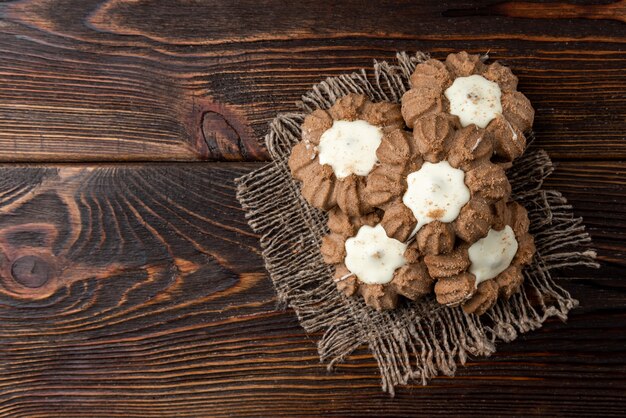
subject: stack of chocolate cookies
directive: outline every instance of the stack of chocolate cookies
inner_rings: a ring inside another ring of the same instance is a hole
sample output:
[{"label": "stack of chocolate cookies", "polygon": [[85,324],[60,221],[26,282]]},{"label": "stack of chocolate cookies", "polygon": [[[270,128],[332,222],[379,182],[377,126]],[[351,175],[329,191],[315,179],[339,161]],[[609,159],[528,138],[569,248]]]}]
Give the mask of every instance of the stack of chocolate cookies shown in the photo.
[{"label": "stack of chocolate cookies", "polygon": [[511,199],[511,188],[505,171],[526,149],[526,136],[534,120],[534,111],[526,97],[517,90],[517,79],[508,68],[497,63],[485,65],[478,55],[450,54],[444,62],[432,59],[418,65],[411,77],[411,88],[403,95],[401,105],[387,102],[372,103],[366,96],[351,94],[338,99],[330,109],[313,111],[303,120],[301,141],[293,148],[289,163],[293,176],[302,183],[302,196],[313,206],[328,212],[329,234],[324,238],[320,249],[326,263],[334,265],[337,288],[350,297],[362,297],[367,305],[380,310],[396,308],[400,297],[415,300],[434,294],[440,304],[451,306],[462,305],[466,312],[481,315],[494,306],[499,297],[508,298],[523,284],[522,268],[531,262],[535,251],[526,210]]}]

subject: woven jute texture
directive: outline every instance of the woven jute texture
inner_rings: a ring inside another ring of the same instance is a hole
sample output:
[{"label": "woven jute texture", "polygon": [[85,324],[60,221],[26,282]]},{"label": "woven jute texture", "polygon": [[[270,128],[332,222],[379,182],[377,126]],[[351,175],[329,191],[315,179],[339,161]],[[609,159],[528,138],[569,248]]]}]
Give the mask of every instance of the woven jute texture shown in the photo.
[{"label": "woven jute texture", "polygon": [[563,275],[563,267],[596,266],[595,252],[587,248],[591,240],[580,218],[574,218],[572,208],[558,191],[543,189],[543,181],[554,169],[546,153],[532,145],[507,173],[512,184],[513,198],[528,210],[537,249],[533,262],[524,272],[525,287],[508,301],[500,300],[495,307],[481,317],[465,314],[461,308],[442,307],[431,298],[416,302],[406,302],[394,311],[378,312],[368,307],[358,298],[347,298],[337,291],[332,278],[332,268],[324,264],[319,248],[322,236],[327,233],[327,215],[307,204],[300,195],[298,183],[292,179],[287,163],[291,148],[300,140],[300,126],[306,114],[317,108],[328,109],[339,98],[350,93],[366,94],[371,100],[399,102],[408,85],[409,77],[418,63],[428,59],[428,55],[399,53],[396,64],[375,61],[373,71],[364,71],[326,79],[304,95],[298,112],[279,114],[271,123],[265,142],[272,159],[269,164],[236,180],[239,199],[252,229],[259,234],[265,264],[276,290],[281,307],[290,306],[307,332],[324,332],[318,343],[319,357],[331,368],[360,346],[367,345],[378,363],[383,390],[393,394],[395,386],[413,380],[426,384],[428,379],[439,374],[454,375],[458,363],[464,364],[469,356],[490,356],[498,340],[509,342],[522,333],[539,328],[547,318],[555,316],[565,320],[569,311],[579,304],[569,293],[554,282],[551,273],[556,268]]}]

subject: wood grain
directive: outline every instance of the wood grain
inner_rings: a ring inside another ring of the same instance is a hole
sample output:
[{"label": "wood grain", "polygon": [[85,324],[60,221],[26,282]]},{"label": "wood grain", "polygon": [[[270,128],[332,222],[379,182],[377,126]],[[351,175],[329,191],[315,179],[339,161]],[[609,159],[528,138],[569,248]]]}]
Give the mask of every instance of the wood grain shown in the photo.
[{"label": "wood grain", "polygon": [[450,51],[486,52],[510,65],[520,77],[520,89],[529,96],[537,109],[536,130],[542,144],[555,158],[579,159],[626,158],[626,143],[621,125],[626,121],[623,34],[624,2],[533,6],[526,2],[456,1],[418,2],[406,0],[393,2],[323,1],[308,3],[274,1],[96,0],[21,0],[0,3],[0,161],[39,161],[262,160],[268,158],[259,141],[276,112],[293,111],[301,94],[321,79],[372,65],[372,60],[393,59],[396,50],[425,50],[442,59]]},{"label": "wood grain", "polygon": [[[623,416],[626,409],[626,286],[623,279],[626,274],[626,95],[624,1],[521,2],[515,1],[321,1],[314,2],[193,0],[0,0],[0,264],[0,417],[301,416]],[[315,345],[318,335],[305,335],[292,311],[277,312],[273,290],[259,254],[258,237],[250,231],[235,196],[233,178],[255,168],[269,156],[260,141],[275,113],[293,111],[301,94],[323,78],[371,66],[373,60],[392,60],[397,50],[424,50],[441,59],[453,51],[485,52],[511,66],[536,109],[537,145],[547,150],[559,165],[547,184],[564,192],[588,227],[603,268],[560,271],[556,275],[578,279],[559,282],[582,302],[565,325],[553,319],[543,328],[504,345],[490,359],[473,359],[453,378],[436,378],[430,385],[399,388],[395,400],[381,393],[376,362],[362,347],[332,374],[319,363]]]},{"label": "wood grain", "polygon": [[[602,276],[590,268],[561,273],[579,279],[561,283],[582,303],[566,325],[555,321],[513,343],[503,345],[491,359],[474,359],[453,378],[437,378],[427,387],[402,387],[394,400],[381,392],[374,359],[361,349],[333,374],[318,363],[314,336],[305,336],[292,312],[275,312],[274,294],[258,253],[257,238],[249,230],[234,196],[234,178],[260,165],[256,164],[137,164],[0,167],[0,218],[2,269],[29,255],[46,260],[50,279],[39,288],[20,284],[14,276],[2,274],[0,293],[0,417],[103,416],[368,416],[488,414],[620,416],[624,411],[626,387],[626,342],[622,327],[626,319],[625,250],[626,219],[624,215],[626,163],[620,162],[563,162],[549,181],[567,195],[579,215],[585,216],[604,268]],[[611,229],[606,228],[608,215],[613,218]]]},{"label": "wood grain", "polygon": [[586,4],[577,4],[553,2],[549,3],[545,3],[514,1],[504,2],[493,4],[483,7],[449,10],[444,13],[444,15],[457,17],[464,16],[475,16],[480,15],[513,17],[535,19],[570,19],[574,18],[608,20],[614,20],[626,23],[626,0],[621,0],[610,3]]}]

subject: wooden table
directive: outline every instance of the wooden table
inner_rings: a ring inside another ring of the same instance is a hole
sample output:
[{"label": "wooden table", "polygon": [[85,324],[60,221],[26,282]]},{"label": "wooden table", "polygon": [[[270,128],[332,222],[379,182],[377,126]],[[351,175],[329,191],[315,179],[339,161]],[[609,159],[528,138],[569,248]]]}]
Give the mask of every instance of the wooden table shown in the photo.
[{"label": "wooden table", "polygon": [[[476,1],[366,1],[42,0],[0,1],[0,416],[5,417],[289,416],[512,415],[614,416],[626,414],[626,136],[626,1],[544,3]],[[603,268],[562,272],[579,280],[561,283],[581,302],[566,325],[556,320],[510,344],[503,344],[491,359],[473,359],[455,378],[436,378],[428,387],[414,386],[399,389],[395,399],[381,392],[376,364],[364,348],[331,375],[317,359],[315,335],[305,335],[292,312],[275,310],[275,296],[259,254],[258,239],[247,226],[234,194],[233,178],[261,166],[268,156],[260,141],[275,113],[293,111],[300,95],[320,79],[370,66],[373,60],[392,60],[396,50],[424,50],[441,59],[451,51],[487,52],[511,66],[520,77],[520,89],[535,103],[537,141],[559,165],[548,184],[561,190],[586,222]]]}]

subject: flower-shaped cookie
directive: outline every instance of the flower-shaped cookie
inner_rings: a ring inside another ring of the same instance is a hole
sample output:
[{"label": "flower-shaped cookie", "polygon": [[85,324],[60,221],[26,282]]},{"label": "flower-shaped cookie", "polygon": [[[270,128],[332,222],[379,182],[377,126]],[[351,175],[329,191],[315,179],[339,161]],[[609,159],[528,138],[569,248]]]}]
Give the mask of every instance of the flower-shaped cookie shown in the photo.
[{"label": "flower-shaped cookie", "polygon": [[534,241],[528,231],[529,223],[527,212],[522,206],[514,202],[497,204],[496,222],[485,238],[479,240],[472,245],[464,244],[451,253],[444,255],[431,255],[425,257],[430,275],[436,278],[435,292],[438,303],[450,306],[463,305],[463,309],[468,313],[482,314],[495,305],[498,297],[509,298],[518,291],[523,281],[522,268],[531,262],[535,252]]},{"label": "flower-shaped cookie", "polygon": [[365,192],[367,206],[383,209],[384,213],[381,223],[390,236],[404,242],[414,234],[420,251],[424,254],[438,254],[451,252],[456,245],[457,237],[470,244],[485,236],[493,223],[495,210],[493,206],[495,202],[509,197],[511,189],[503,167],[491,162],[492,148],[492,139],[474,125],[461,128],[458,123],[458,119],[444,113],[427,114],[414,123],[413,137],[396,136],[379,148],[378,153],[380,165],[370,174]]},{"label": "flower-shaped cookie", "polygon": [[399,295],[415,300],[432,292],[434,281],[428,274],[425,266],[418,256],[416,244],[408,245],[387,236],[384,229],[379,225],[380,217],[376,211],[362,217],[349,217],[337,208],[330,211],[328,225],[331,232],[323,238],[321,250],[325,262],[335,267],[335,279],[338,289],[348,296],[361,295],[366,304],[378,310],[396,308]]},{"label": "flower-shaped cookie", "polygon": [[356,216],[368,213],[371,209],[363,199],[363,193],[368,177],[378,163],[377,149],[394,138],[407,136],[399,105],[386,102],[372,103],[365,95],[350,94],[340,99],[328,110],[319,109],[306,116],[302,126],[302,141],[293,147],[289,162],[293,177],[302,182],[302,195],[313,206],[325,210],[338,206],[349,216]]},{"label": "flower-shaped cookie", "polygon": [[419,119],[427,115],[443,112],[458,117],[462,126],[474,125],[480,129],[484,129],[484,135],[492,138],[495,160],[501,162],[509,162],[521,155],[527,143],[523,133],[531,128],[534,118],[534,110],[526,97],[516,90],[518,80],[508,67],[503,66],[496,62],[487,66],[481,61],[479,55],[470,55],[465,52],[448,55],[444,63],[434,59],[418,64],[410,79],[411,87],[402,98],[402,113],[407,125],[412,128]]}]

